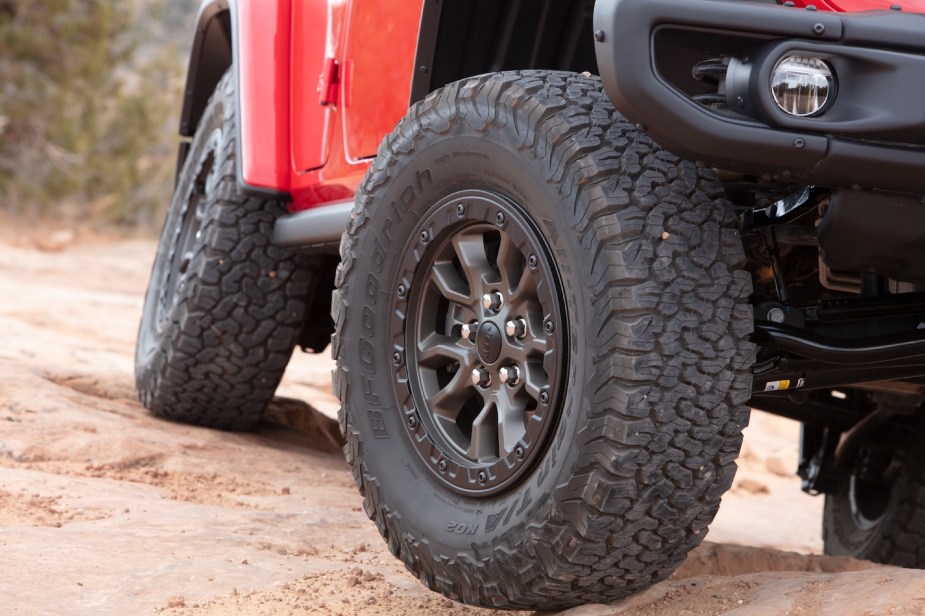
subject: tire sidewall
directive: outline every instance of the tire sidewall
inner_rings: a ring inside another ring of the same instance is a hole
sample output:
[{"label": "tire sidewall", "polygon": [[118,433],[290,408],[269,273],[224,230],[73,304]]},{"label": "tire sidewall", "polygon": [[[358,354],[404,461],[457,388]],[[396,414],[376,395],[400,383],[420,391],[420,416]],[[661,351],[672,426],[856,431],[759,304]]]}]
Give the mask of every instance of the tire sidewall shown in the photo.
[{"label": "tire sidewall", "polygon": [[[221,81],[209,103],[198,126],[177,181],[173,195],[161,233],[147,291],[145,296],[136,347],[136,373],[148,373],[151,369],[151,364],[163,355],[162,346],[168,343],[183,313],[182,301],[176,302],[169,310],[162,327],[157,326],[157,303],[162,292],[166,271],[171,266],[170,251],[174,243],[173,237],[189,203],[197,169],[211,149],[215,152],[215,169],[221,169],[229,150],[227,141],[234,138],[233,116],[229,108],[233,91],[232,80],[226,78]],[[222,187],[216,185],[212,194],[208,195],[204,205],[206,218],[201,226],[204,230],[209,224],[208,218],[213,212],[215,200]],[[193,270],[202,269],[205,265],[200,257],[197,263],[190,265]],[[206,237],[204,232],[198,240],[200,246]],[[223,178],[218,183],[229,181]]]},{"label": "tire sidewall", "polygon": [[883,516],[870,528],[863,528],[857,522],[851,506],[849,480],[844,480],[836,494],[826,496],[823,515],[824,519],[824,538],[827,555],[848,556],[865,559],[876,559],[880,547],[884,539],[884,529],[888,527],[897,515],[898,505],[896,495],[901,488],[901,482],[893,487],[893,496]]},{"label": "tire sidewall", "polygon": [[[473,137],[470,130],[417,144],[414,155],[398,169],[393,159],[389,185],[366,199],[367,224],[358,237],[354,281],[346,295],[347,317],[341,332],[345,345],[344,356],[357,356],[348,375],[348,391],[363,400],[350,406],[354,410],[349,421],[361,435],[360,458],[365,473],[374,477],[382,494],[388,494],[388,508],[401,517],[403,529],[417,529],[437,553],[464,550],[475,544],[495,542],[507,532],[542,518],[556,504],[552,494],[574,464],[576,433],[588,406],[576,384],[588,381],[584,370],[592,363],[580,354],[593,346],[581,324],[593,321],[581,302],[575,274],[564,264],[577,263],[581,248],[573,234],[566,233],[563,200],[554,184],[538,180],[549,175],[544,162],[519,144],[509,142],[507,134],[489,127],[481,137]],[[419,236],[418,225],[433,205],[452,193],[467,189],[482,189],[497,193],[517,203],[542,233],[562,289],[561,300],[568,323],[564,375],[557,422],[547,438],[547,449],[520,482],[502,493],[482,498],[460,496],[440,483],[416,452],[398,406],[390,342],[386,345],[390,316],[404,304],[395,291],[406,273],[399,271],[404,251],[415,249],[413,240]]]},{"label": "tire sidewall", "polygon": [[[910,550],[915,551],[914,546],[901,546],[895,539],[895,534],[908,526],[917,506],[919,489],[914,469],[922,468],[925,454],[916,451],[914,440],[905,440],[894,445],[905,454],[904,470],[891,486],[889,502],[882,516],[870,528],[864,528],[857,522],[852,506],[850,491],[851,474],[841,482],[836,493],[826,495],[823,513],[823,534],[825,553],[830,555],[847,556],[891,564],[900,553]],[[909,567],[909,563],[894,563]]]}]

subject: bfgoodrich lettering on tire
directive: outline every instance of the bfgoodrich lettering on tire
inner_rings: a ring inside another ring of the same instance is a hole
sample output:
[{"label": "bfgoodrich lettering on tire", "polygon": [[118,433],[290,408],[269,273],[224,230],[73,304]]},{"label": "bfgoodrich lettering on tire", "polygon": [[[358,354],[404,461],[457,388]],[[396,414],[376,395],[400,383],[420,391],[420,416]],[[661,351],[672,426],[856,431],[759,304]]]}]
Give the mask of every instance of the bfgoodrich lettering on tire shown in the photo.
[{"label": "bfgoodrich lettering on tire", "polygon": [[415,106],[385,142],[357,195],[357,207],[343,240],[333,310],[337,331],[335,389],[342,402],[341,422],[353,471],[368,512],[396,555],[428,586],[460,601],[492,607],[550,609],[624,597],[668,576],[702,538],[732,480],[750,393],[750,281],[731,209],[712,173],[664,152],[613,111],[597,79],[564,73],[518,72],[478,77],[449,85]]},{"label": "bfgoodrich lettering on tire", "polygon": [[243,429],[256,423],[275,392],[296,343],[305,314],[313,267],[312,260],[272,245],[273,222],[286,210],[280,202],[249,197],[240,192],[235,177],[236,122],[233,79],[230,70],[217,86],[197,130],[175,192],[161,236],[145,301],[136,350],[136,384],[141,401],[154,415],[216,428]]}]

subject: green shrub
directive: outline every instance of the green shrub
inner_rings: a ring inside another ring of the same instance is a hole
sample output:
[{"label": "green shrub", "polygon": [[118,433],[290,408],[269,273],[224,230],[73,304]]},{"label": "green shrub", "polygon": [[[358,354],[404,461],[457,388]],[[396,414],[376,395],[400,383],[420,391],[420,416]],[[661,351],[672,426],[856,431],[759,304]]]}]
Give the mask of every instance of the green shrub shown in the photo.
[{"label": "green shrub", "polygon": [[175,147],[175,119],[182,87],[182,63],[176,45],[162,40],[146,40],[145,20],[156,19],[157,10],[133,2],[105,0],[0,0],[0,199],[5,209],[73,218],[91,216],[105,223],[154,226],[165,206],[172,183]]}]

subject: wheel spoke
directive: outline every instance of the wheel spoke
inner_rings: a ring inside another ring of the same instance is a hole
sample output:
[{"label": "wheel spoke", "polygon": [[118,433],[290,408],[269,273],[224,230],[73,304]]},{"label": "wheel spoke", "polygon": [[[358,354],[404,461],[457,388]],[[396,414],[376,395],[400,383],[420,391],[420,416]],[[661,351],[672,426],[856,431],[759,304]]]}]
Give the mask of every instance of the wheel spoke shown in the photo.
[{"label": "wheel spoke", "polygon": [[498,457],[498,425],[495,416],[495,401],[488,400],[484,405],[472,425],[470,446],[467,452],[467,458],[481,462],[491,462]]},{"label": "wheel spoke", "polygon": [[541,391],[547,384],[548,379],[545,371],[540,363],[533,361],[524,364],[524,389],[529,396],[535,400],[539,400]]},{"label": "wheel spoke", "polygon": [[531,338],[529,343],[526,348],[528,356],[544,356],[548,348],[548,343],[546,337],[535,336]]},{"label": "wheel spoke", "polygon": [[480,296],[480,290],[486,285],[490,285],[497,276],[489,263],[483,235],[479,234],[460,235],[453,238],[453,245],[467,278],[471,294],[477,297]]},{"label": "wheel spoke", "polygon": [[456,421],[463,406],[468,399],[473,396],[472,386],[465,368],[460,368],[448,384],[431,398],[429,408],[435,418],[442,423],[456,427]]},{"label": "wheel spoke", "polygon": [[498,405],[498,424],[499,450],[502,457],[513,451],[521,439],[526,435],[525,416],[526,405],[522,395],[516,397],[507,392],[502,397]]},{"label": "wheel spoke", "polygon": [[417,360],[420,366],[434,368],[443,367],[451,363],[458,363],[462,366],[468,366],[470,362],[470,356],[474,352],[471,346],[465,347],[459,339],[436,333],[432,333],[418,343]]},{"label": "wheel spoke", "polygon": [[549,342],[544,332],[543,313],[541,308],[538,304],[530,303],[528,307],[525,311],[528,329],[527,342],[525,350],[527,355],[532,357],[544,355],[549,347]]},{"label": "wheel spoke", "polygon": [[451,262],[444,261],[435,263],[429,275],[429,279],[436,287],[442,296],[448,301],[463,305],[471,305],[475,300],[469,288],[467,281],[462,278]]},{"label": "wheel spoke", "polygon": [[508,234],[502,232],[497,258],[497,265],[507,294],[512,294],[517,289],[524,274],[524,261],[523,256]]}]

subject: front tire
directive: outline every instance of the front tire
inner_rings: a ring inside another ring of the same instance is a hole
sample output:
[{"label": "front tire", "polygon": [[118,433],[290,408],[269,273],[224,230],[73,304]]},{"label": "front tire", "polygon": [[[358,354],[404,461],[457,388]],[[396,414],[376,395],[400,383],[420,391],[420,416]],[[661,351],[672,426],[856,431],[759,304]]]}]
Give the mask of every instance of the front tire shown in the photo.
[{"label": "front tire", "polygon": [[305,316],[312,273],[311,260],[272,245],[273,225],[286,208],[281,202],[246,196],[238,187],[235,174],[236,110],[233,73],[229,71],[219,82],[199,124],[163,227],[145,301],[136,347],[136,385],[141,403],[156,416],[219,429],[246,429],[254,426],[272,399],[296,343]]},{"label": "front tire", "polygon": [[505,608],[554,609],[624,597],[667,577],[703,538],[733,477],[751,388],[751,284],[731,209],[713,173],[664,152],[614,111],[597,79],[565,73],[524,72],[490,75],[451,84],[415,106],[383,144],[357,195],[357,206],[342,245],[333,312],[337,328],[335,390],[342,402],[341,420],[348,455],[368,512],[394,552],[429,587],[468,604]]}]

